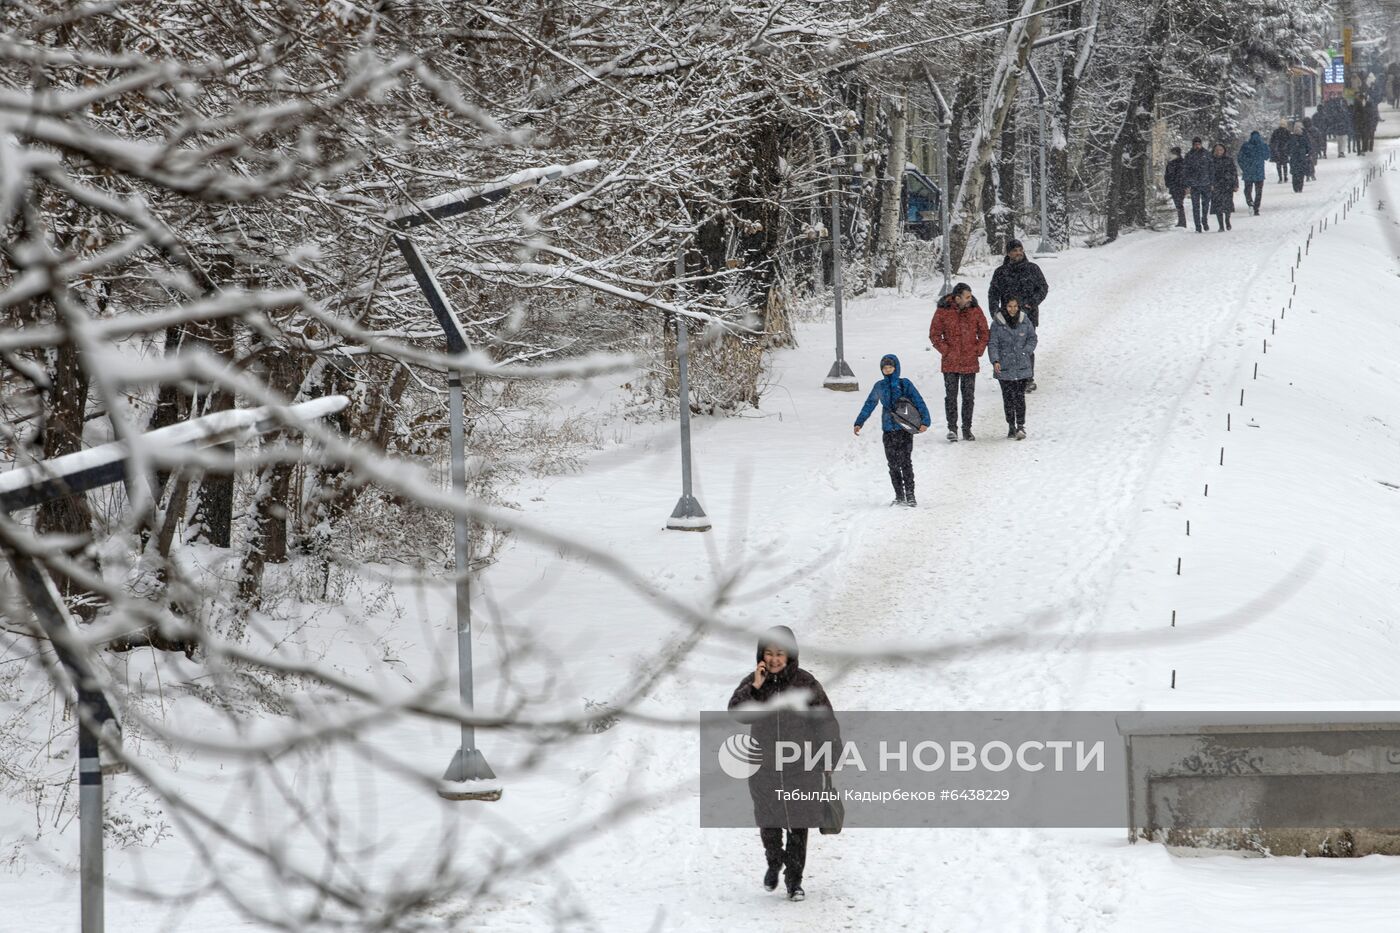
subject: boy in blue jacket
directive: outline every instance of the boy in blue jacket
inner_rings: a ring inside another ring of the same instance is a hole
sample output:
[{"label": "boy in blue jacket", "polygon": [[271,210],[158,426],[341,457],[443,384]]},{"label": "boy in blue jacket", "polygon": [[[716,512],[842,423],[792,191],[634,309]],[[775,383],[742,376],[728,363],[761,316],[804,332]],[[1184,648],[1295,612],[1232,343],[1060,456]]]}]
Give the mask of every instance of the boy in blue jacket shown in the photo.
[{"label": "boy in blue jacket", "polygon": [[[854,423],[854,432],[857,436],[878,402],[882,405],[883,444],[896,497],[891,505],[916,506],[912,460],[913,432],[924,433],[932,420],[923,398],[909,379],[900,378],[900,362],[894,354],[888,354],[881,358],[880,365],[883,378],[876,382]],[[900,399],[908,399],[917,409],[919,420],[917,425],[902,421],[895,416],[895,408]]]}]

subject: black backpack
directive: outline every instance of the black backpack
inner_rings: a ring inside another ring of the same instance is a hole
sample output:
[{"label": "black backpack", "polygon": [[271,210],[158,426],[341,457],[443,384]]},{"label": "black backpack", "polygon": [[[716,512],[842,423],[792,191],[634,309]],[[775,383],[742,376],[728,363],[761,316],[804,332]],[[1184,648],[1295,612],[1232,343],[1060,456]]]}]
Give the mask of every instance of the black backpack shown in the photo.
[{"label": "black backpack", "polygon": [[[913,401],[905,395],[900,396],[889,410],[891,418],[897,427],[909,433],[917,433],[923,424],[922,417]],[[902,392],[904,380],[902,378],[899,384]]]}]

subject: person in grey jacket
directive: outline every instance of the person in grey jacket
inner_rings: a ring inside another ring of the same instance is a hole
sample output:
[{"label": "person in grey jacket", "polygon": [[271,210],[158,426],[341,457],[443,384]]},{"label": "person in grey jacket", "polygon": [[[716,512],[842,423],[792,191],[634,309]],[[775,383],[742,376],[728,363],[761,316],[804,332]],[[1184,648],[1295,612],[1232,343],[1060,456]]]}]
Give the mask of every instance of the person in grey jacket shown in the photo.
[{"label": "person in grey jacket", "polygon": [[1031,376],[1031,359],[1037,343],[1036,328],[1026,315],[1021,313],[1019,298],[1013,297],[1006,300],[1003,310],[994,314],[988,349],[989,358],[993,366],[993,375],[1001,387],[1004,409],[1008,425],[1008,438],[1025,439],[1026,388]]},{"label": "person in grey jacket", "polygon": [[1209,226],[1211,191],[1213,180],[1213,168],[1210,154],[1204,148],[1201,137],[1193,137],[1191,150],[1184,158],[1182,178],[1191,195],[1193,218],[1197,232],[1205,232]]}]

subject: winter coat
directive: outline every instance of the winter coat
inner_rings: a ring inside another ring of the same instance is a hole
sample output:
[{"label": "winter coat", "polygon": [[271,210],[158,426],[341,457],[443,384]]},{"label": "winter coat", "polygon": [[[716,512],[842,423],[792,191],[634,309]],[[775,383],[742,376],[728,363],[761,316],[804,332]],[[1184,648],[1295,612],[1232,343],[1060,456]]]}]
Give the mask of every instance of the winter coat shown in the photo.
[{"label": "winter coat", "polygon": [[855,421],[855,426],[862,427],[873,411],[877,402],[882,405],[882,426],[885,431],[903,430],[894,422],[891,413],[896,402],[902,398],[909,398],[917,408],[924,425],[932,424],[930,412],[920,394],[911,381],[900,377],[900,366],[898,358],[892,354],[888,354],[881,360],[888,359],[894,360],[895,372],[889,376],[883,376],[873,385],[869,394]]},{"label": "winter coat", "polygon": [[988,293],[989,309],[992,314],[1004,309],[1007,299],[1014,297],[1020,298],[1022,311],[1038,309],[1048,293],[1048,284],[1038,265],[1028,259],[1013,261],[1008,257],[994,272]]},{"label": "winter coat", "polygon": [[1269,145],[1271,161],[1280,164],[1287,162],[1291,135],[1287,128],[1280,126],[1274,130],[1269,140]]},{"label": "winter coat", "polygon": [[1212,184],[1211,155],[1204,149],[1193,149],[1184,157],[1183,180],[1188,187],[1195,188],[1209,188]]},{"label": "winter coat", "polygon": [[1315,122],[1304,128],[1304,132],[1308,139],[1311,151],[1310,159],[1315,163],[1320,156],[1326,144],[1326,136]]},{"label": "winter coat", "polygon": [[1264,142],[1261,135],[1258,131],[1253,131],[1248,140],[1240,149],[1237,158],[1240,169],[1242,180],[1248,182],[1261,182],[1265,180],[1266,165],[1270,157],[1270,146]]},{"label": "winter coat", "polygon": [[941,371],[945,373],[976,373],[980,370],[979,359],[986,348],[990,336],[986,318],[975,298],[966,309],[958,310],[954,303],[953,296],[949,294],[940,300],[930,325],[929,336],[932,344],[942,357]]},{"label": "winter coat", "polygon": [[1239,184],[1238,174],[1234,160],[1226,154],[1212,157],[1213,180],[1211,189],[1210,209],[1212,213],[1230,213],[1234,212],[1233,195]]},{"label": "winter coat", "polygon": [[1164,177],[1164,183],[1168,191],[1174,195],[1184,192],[1187,186],[1183,180],[1184,166],[1184,158],[1178,156],[1168,161],[1165,168]]},{"label": "winter coat", "polygon": [[1000,371],[994,371],[994,377],[999,380],[1018,380],[1032,378],[1032,356],[1037,344],[1037,334],[1034,326],[1024,311],[1018,314],[1014,325],[1004,310],[994,314],[987,354],[991,363],[1001,363]]},{"label": "winter coat", "polygon": [[756,662],[762,660],[764,646],[779,644],[789,645],[787,665],[781,672],[767,676],[762,686],[756,690],[752,687],[753,673],[748,673],[732,694],[728,709],[733,710],[742,704],[766,704],[787,691],[805,691],[808,710],[786,708],[769,711],[750,710],[734,711],[733,717],[750,726],[750,737],[757,743],[760,755],[759,770],[747,779],[758,828],[810,828],[822,825],[825,803],[814,796],[805,800],[782,800],[776,792],[780,790],[816,795],[823,789],[823,769],[819,765],[809,771],[802,767],[802,760],[785,762],[782,770],[776,769],[776,742],[810,743],[815,754],[826,741],[831,743],[831,764],[839,760],[841,749],[839,727],[830,702],[821,685],[811,673],[799,667],[796,640],[787,626],[774,626],[759,641]]},{"label": "winter coat", "polygon": [[1305,172],[1311,164],[1312,154],[1311,144],[1306,134],[1301,132],[1289,134],[1288,159],[1291,171],[1297,172],[1301,170]]}]

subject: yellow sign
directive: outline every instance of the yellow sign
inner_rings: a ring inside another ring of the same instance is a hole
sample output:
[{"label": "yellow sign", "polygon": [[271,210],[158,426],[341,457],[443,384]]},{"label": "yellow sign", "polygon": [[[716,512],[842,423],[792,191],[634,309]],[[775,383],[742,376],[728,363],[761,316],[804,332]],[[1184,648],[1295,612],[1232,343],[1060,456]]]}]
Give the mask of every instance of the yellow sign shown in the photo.
[{"label": "yellow sign", "polygon": [[1343,59],[1345,65],[1352,65],[1352,31],[1351,27],[1344,27],[1342,31],[1343,43]]}]

